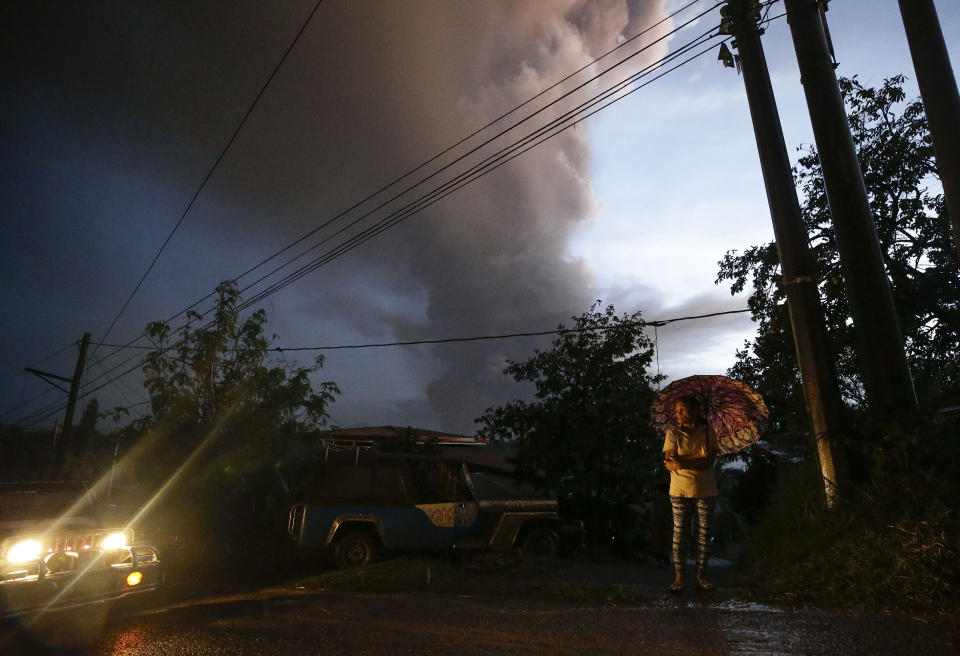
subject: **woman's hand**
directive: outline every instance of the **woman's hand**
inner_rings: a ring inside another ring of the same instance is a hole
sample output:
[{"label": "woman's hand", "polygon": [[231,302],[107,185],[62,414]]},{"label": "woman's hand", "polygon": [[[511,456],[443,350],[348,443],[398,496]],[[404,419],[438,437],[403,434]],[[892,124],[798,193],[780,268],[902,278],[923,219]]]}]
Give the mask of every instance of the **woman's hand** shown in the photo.
[{"label": "woman's hand", "polygon": [[681,464],[678,460],[674,459],[664,459],[664,465],[668,471],[676,471],[682,468]]}]

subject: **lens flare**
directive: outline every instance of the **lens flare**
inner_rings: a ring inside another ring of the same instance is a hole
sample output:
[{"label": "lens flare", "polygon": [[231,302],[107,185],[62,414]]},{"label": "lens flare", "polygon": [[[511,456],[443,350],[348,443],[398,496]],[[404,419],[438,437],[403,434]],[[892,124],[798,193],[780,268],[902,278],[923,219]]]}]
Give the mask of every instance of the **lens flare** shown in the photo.
[{"label": "lens flare", "polygon": [[40,543],[35,540],[24,540],[17,543],[11,547],[7,554],[7,561],[11,563],[18,564],[25,563],[39,558],[42,549]]},{"label": "lens flare", "polygon": [[118,549],[126,545],[127,540],[125,533],[113,533],[104,538],[101,544],[101,548],[104,550],[109,550]]}]

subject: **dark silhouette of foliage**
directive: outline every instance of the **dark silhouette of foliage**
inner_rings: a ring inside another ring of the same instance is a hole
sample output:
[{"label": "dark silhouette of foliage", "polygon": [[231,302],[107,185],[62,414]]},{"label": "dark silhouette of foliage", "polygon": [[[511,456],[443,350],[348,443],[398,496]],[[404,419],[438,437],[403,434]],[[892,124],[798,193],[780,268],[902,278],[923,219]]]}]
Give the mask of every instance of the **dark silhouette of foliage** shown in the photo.
[{"label": "dark silhouette of foliage", "polygon": [[[287,490],[277,468],[286,461],[306,461],[329,418],[327,410],[339,391],[334,382],[313,383],[310,375],[322,367],[322,356],[308,366],[268,360],[271,337],[265,333],[267,318],[263,309],[242,317],[237,284],[227,281],[217,287],[218,300],[211,316],[188,311],[185,324],[176,330],[164,322],[153,322],[146,328],[157,349],[145,358],[144,385],[150,395],[150,412],[116,433],[125,456],[116,472],[119,480],[134,481],[144,499],[161,490],[157,503],[148,505],[147,523],[161,526],[166,535],[191,536],[179,541],[177,551],[196,568],[206,559],[214,561],[211,567],[249,558],[251,549],[274,550],[282,542]],[[111,414],[120,418],[128,411],[118,407]]]},{"label": "dark silhouette of foliage", "polygon": [[[854,77],[839,80],[869,197],[918,396],[928,411],[945,398],[960,391],[960,280],[957,253],[943,196],[939,192],[933,152],[920,100],[905,100],[902,75],[887,79],[879,88],[866,88]],[[801,389],[776,247],[773,242],[739,251],[729,251],[719,263],[718,283],[729,281],[734,294],[752,286],[749,306],[758,325],[757,336],[740,351],[730,372],[765,395],[773,415],[772,433],[806,430]],[[859,372],[852,321],[844,289],[836,241],[817,152],[807,145],[794,170],[802,202],[802,214],[816,264],[819,288],[842,395],[854,409],[866,403]]]},{"label": "dark silhouette of foliage", "polygon": [[[905,99],[902,76],[894,76],[877,88],[866,88],[854,77],[840,82],[917,393],[923,412],[923,425],[902,426],[873,417],[868,410],[858,367],[855,338],[818,154],[807,145],[794,170],[802,202],[802,214],[814,258],[830,346],[847,412],[840,442],[849,467],[849,481],[835,509],[824,506],[822,482],[810,449],[794,451],[793,462],[778,461],[775,489],[762,515],[770,484],[770,466],[760,454],[747,454],[745,471],[731,495],[752,518],[760,518],[751,535],[747,559],[769,591],[793,601],[814,601],[840,605],[918,608],[955,607],[960,557],[957,480],[960,474],[957,418],[934,410],[955,403],[960,389],[960,278],[957,256],[921,101]],[[771,243],[727,253],[719,263],[718,283],[728,281],[734,294],[752,286],[749,304],[758,327],[757,336],[740,351],[730,373],[764,394],[772,413],[771,442],[790,447],[788,437],[808,430],[776,245]],[[785,563],[808,563],[808,567],[784,567]]]},{"label": "dark silhouette of foliage", "polygon": [[652,478],[663,475],[660,465],[662,443],[649,422],[649,410],[655,393],[648,370],[653,356],[653,345],[645,333],[640,313],[616,315],[613,305],[601,310],[596,302],[587,313],[574,317],[572,327],[563,327],[549,350],[535,352],[531,358],[522,362],[509,361],[504,373],[521,383],[532,383],[536,391],[534,401],[517,400],[503,406],[488,409],[477,421],[481,426],[478,435],[492,439],[512,441],[516,448],[518,478],[556,494],[568,509],[588,523],[588,537],[596,544],[612,539],[625,550],[632,551],[636,536],[636,518],[630,506],[641,501]]}]

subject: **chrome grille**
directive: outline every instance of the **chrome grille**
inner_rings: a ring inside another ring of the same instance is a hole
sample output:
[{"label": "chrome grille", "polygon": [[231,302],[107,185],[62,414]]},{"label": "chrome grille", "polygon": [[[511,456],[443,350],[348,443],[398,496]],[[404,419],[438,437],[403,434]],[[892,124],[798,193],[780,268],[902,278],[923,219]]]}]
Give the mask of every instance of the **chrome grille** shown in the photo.
[{"label": "chrome grille", "polygon": [[45,541],[43,551],[48,554],[58,552],[80,552],[93,549],[99,549],[106,536],[121,531],[115,530],[104,530],[93,532],[87,531],[80,533],[63,534]]}]

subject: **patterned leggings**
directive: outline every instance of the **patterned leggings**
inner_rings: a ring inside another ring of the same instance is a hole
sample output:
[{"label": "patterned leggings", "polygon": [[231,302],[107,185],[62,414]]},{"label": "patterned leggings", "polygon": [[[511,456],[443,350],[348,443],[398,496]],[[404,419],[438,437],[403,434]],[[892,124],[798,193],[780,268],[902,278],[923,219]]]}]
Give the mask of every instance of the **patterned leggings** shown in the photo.
[{"label": "patterned leggings", "polygon": [[682,572],[685,568],[686,559],[691,530],[690,524],[694,509],[696,509],[697,521],[697,537],[696,552],[698,573],[702,572],[706,566],[708,559],[708,534],[710,530],[712,515],[717,497],[698,498],[670,496],[673,513],[673,557],[675,568],[678,572]]}]

